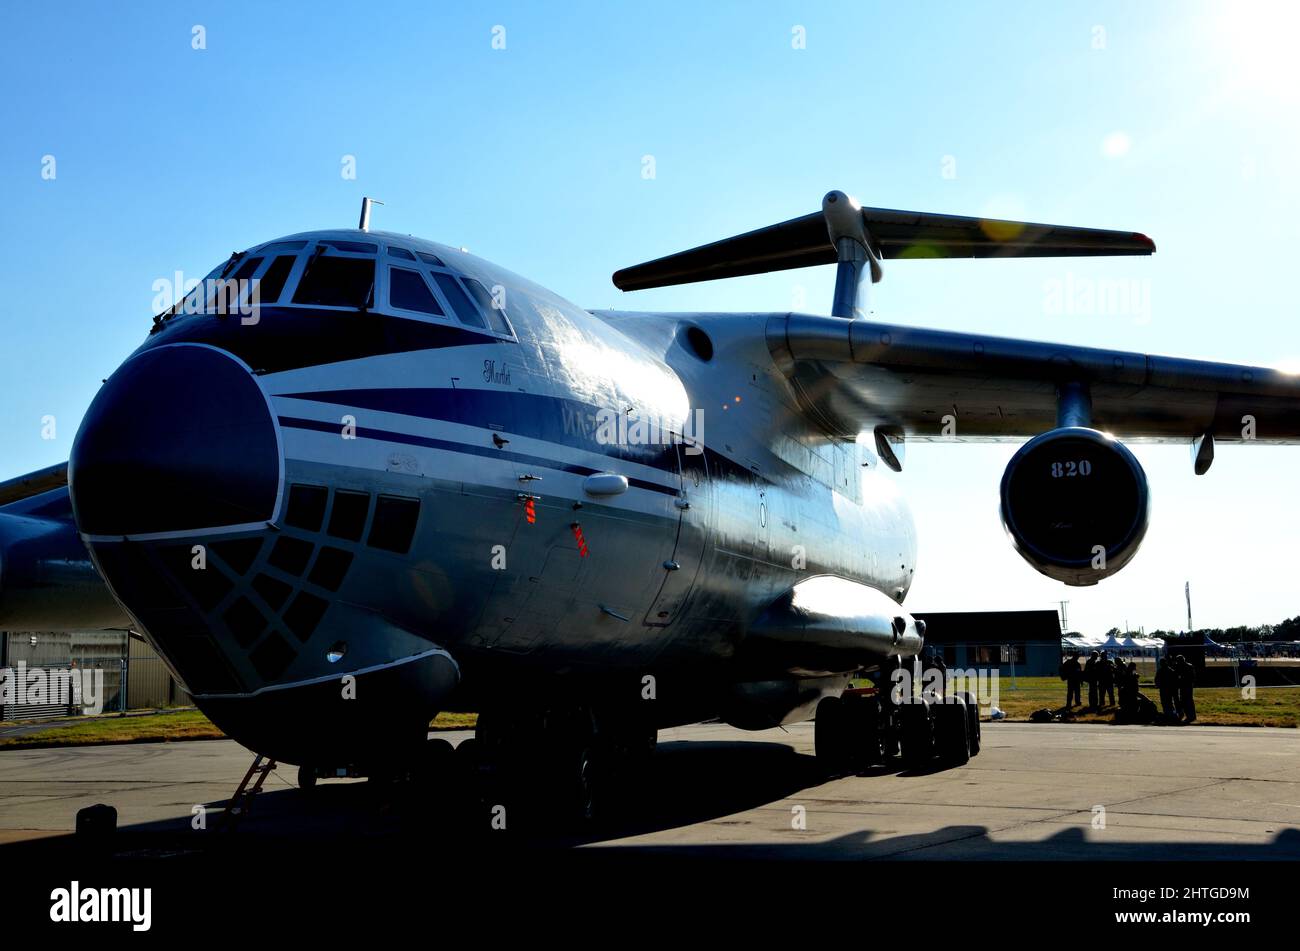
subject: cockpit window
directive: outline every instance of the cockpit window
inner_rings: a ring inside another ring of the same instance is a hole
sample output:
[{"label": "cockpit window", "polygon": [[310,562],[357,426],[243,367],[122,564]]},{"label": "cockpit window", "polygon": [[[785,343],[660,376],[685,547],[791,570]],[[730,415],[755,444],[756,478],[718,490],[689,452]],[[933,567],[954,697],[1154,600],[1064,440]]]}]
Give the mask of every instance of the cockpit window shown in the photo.
[{"label": "cockpit window", "polygon": [[294,254],[277,256],[259,282],[259,300],[261,304],[271,304],[278,301],[294,265],[297,259]]},{"label": "cockpit window", "polygon": [[427,264],[439,267],[446,267],[443,261],[435,255],[427,252],[416,252],[419,259]]},{"label": "cockpit window", "polygon": [[394,246],[387,246],[388,255],[410,261],[415,261],[414,255],[406,249]]},{"label": "cockpit window", "polygon": [[471,278],[464,278],[464,284],[486,314],[492,330],[503,335],[513,335],[513,331],[503,311],[504,305],[504,288],[503,293],[502,307],[498,308],[492,296],[480,282]]},{"label": "cockpit window", "polygon": [[306,246],[306,240],[300,241],[290,241],[278,242],[268,245],[261,249],[260,253],[264,256],[268,256],[300,251]]},{"label": "cockpit window", "polygon": [[245,259],[229,279],[236,281],[249,279],[257,270],[263,260],[262,256]]},{"label": "cockpit window", "polygon": [[367,254],[377,254],[378,248],[376,244],[343,240],[330,239],[319,242],[334,248],[339,251],[352,253]]},{"label": "cockpit window", "polygon": [[223,315],[239,312],[242,301],[252,295],[247,293],[252,276],[257,272],[264,259],[259,257],[244,257],[233,271],[229,271],[229,262],[225,269],[228,273],[205,279],[203,286],[195,292],[206,301],[202,309],[204,313]]},{"label": "cockpit window", "polygon": [[464,290],[453,276],[447,273],[434,271],[430,273],[460,321],[466,325],[486,329],[487,325],[483,316],[474,305]]},{"label": "cockpit window", "polygon": [[442,316],[443,312],[421,275],[415,271],[398,267],[389,267],[390,286],[389,291],[390,305],[395,308]]},{"label": "cockpit window", "polygon": [[[375,279],[375,261],[367,258],[337,257],[319,253],[309,261],[293,298],[293,303],[298,304],[363,308],[369,305],[372,298]],[[334,244],[355,242],[329,242]]]}]

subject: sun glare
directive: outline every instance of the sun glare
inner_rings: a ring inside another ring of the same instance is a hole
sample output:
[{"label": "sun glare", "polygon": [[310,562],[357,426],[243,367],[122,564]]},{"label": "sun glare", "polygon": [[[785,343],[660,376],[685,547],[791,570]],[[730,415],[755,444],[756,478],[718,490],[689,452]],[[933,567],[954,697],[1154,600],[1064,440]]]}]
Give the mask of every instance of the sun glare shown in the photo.
[{"label": "sun glare", "polygon": [[1248,0],[1224,5],[1212,19],[1213,42],[1222,45],[1232,84],[1249,88],[1251,92],[1290,98],[1300,98],[1300,59],[1296,55],[1297,39],[1300,35],[1300,4],[1287,0]]}]

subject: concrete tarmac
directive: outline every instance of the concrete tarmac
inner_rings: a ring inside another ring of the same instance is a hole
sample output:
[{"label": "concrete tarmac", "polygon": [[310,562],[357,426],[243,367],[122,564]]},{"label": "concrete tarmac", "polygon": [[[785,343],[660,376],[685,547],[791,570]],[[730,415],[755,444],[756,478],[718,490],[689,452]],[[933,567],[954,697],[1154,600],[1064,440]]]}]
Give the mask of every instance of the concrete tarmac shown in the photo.
[{"label": "concrete tarmac", "polygon": [[[308,796],[297,790],[294,767],[278,768],[235,834],[242,839],[285,845],[362,839],[403,843],[416,833],[433,841],[473,830],[506,845],[512,836],[531,849],[562,847],[740,859],[1231,860],[1300,858],[1300,731],[1289,729],[984,723],[982,753],[963,768],[910,771],[894,766],[825,781],[812,758],[812,723],[753,734],[710,723],[663,731],[650,771],[638,785],[639,795],[608,827],[579,838],[516,834],[515,826],[489,831],[487,811],[444,807],[414,800],[415,793],[353,780],[324,781]],[[226,801],[251,761],[251,754],[232,740],[0,751],[0,852],[54,849],[67,842],[79,808],[101,801],[117,807],[120,825],[113,849],[144,854],[203,853]],[[469,733],[443,733],[455,743]]]}]

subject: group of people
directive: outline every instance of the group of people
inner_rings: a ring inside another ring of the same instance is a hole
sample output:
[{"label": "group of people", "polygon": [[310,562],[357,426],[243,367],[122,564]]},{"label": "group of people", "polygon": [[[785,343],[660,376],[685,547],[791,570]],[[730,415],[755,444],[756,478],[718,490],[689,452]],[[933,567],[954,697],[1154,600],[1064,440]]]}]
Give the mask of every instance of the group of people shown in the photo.
[{"label": "group of people", "polygon": [[[1084,709],[1101,710],[1108,705],[1115,705],[1117,690],[1119,714],[1133,722],[1148,722],[1154,718],[1154,705],[1139,692],[1139,677],[1136,664],[1130,661],[1127,665],[1119,658],[1112,660],[1106,652],[1093,649],[1086,661],[1081,661],[1081,654],[1076,650],[1061,664],[1060,675],[1067,685],[1067,711],[1077,705]],[[1161,658],[1154,679],[1160,694],[1161,710],[1167,722],[1192,723],[1196,718],[1194,698],[1195,668],[1181,654],[1172,660]],[[1082,686],[1088,684],[1089,700],[1085,708],[1082,701]]]}]

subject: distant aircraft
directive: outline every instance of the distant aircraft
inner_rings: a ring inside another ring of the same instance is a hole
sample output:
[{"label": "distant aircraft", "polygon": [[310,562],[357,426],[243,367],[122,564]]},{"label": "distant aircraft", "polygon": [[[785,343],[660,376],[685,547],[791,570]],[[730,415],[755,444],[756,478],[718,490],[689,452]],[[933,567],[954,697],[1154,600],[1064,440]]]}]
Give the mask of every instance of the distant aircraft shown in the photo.
[{"label": "distant aircraft", "polygon": [[215,723],[252,750],[300,766],[303,785],[336,771],[417,770],[450,752],[425,729],[439,710],[478,711],[477,741],[456,753],[491,768],[543,756],[578,816],[599,813],[604,780],[652,749],[658,729],[714,717],[750,730],[816,717],[816,754],[832,771],[901,754],[962,764],[978,747],[978,717],[970,695],[904,705],[844,689],[854,671],[894,671],[922,650],[924,628],[901,607],[913,579],[917,545],[909,511],[881,465],[901,472],[906,440],[1028,439],[1001,479],[1002,517],[1014,545],[1036,570],[1071,585],[1091,584],[1119,570],[1135,554],[1147,528],[1148,483],[1134,455],[1117,439],[1190,442],[1197,474],[1209,469],[1216,442],[1295,442],[1300,436],[1300,383],[1274,370],[894,326],[866,320],[865,297],[886,259],[1151,254],[1155,245],[1142,234],[866,208],[839,191],[828,193],[819,212],[617,272],[613,282],[625,291],[827,263],[838,266],[831,317],[792,313],[656,313],[589,311],[462,250],[368,228],[368,200],[358,229],[301,233],[239,251],[155,322],[146,340],[104,384],[85,416],[67,463],[0,484],[0,630],[126,628],[149,640]]}]

